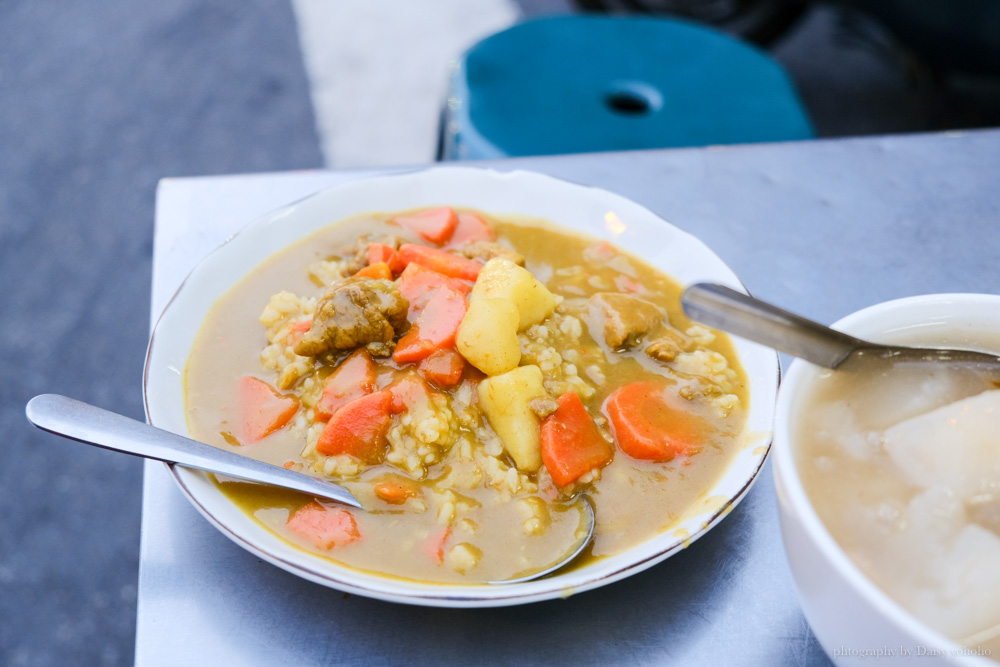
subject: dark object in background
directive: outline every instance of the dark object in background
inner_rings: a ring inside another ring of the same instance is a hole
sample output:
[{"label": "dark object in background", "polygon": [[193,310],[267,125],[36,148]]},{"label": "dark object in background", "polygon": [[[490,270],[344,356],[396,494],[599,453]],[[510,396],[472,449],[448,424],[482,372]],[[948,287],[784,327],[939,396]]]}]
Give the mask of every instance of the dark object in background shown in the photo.
[{"label": "dark object in background", "polygon": [[786,33],[807,10],[806,0],[576,0],[578,6],[585,11],[619,12],[641,14],[659,14],[681,17],[709,25],[726,33],[763,46],[768,45]]},{"label": "dark object in background", "polygon": [[972,74],[1000,75],[1000,0],[848,0],[843,2],[876,19],[916,56],[931,68],[941,71],[954,71]]},{"label": "dark object in background", "polygon": [[[925,65],[940,72],[952,71],[973,74],[1000,75],[1000,0],[837,0],[829,4],[848,6],[876,20]],[[686,18],[709,25],[728,33],[766,47],[786,34],[812,5],[821,4],[807,0],[576,0],[576,4],[585,11],[595,11],[669,15]]]}]

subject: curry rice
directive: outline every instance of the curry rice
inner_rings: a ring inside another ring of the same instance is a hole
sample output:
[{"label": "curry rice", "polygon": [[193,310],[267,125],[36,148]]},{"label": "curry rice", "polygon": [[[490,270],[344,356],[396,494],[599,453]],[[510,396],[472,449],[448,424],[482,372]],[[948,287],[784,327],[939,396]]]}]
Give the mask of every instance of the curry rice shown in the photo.
[{"label": "curry rice", "polygon": [[[413,223],[410,213],[364,215],[336,223],[275,254],[217,301],[198,334],[185,373],[188,424],[193,437],[222,448],[340,482],[371,511],[354,513],[282,490],[230,480],[219,484],[228,497],[265,527],[299,547],[352,568],[419,581],[469,584],[514,577],[555,559],[578,526],[572,500],[586,492],[595,507],[597,524],[588,560],[616,554],[669,529],[703,498],[737,453],[748,406],[745,374],[726,335],[690,323],[679,309],[680,286],[639,259],[606,243],[530,218],[494,218],[480,212],[457,211],[461,223],[451,239]],[[340,398],[385,406],[364,452],[332,452],[322,433],[346,418],[323,413],[324,390],[348,373],[348,361],[369,374],[360,391]],[[443,358],[459,365],[458,375],[436,373],[428,361],[396,361],[409,329],[419,336],[434,327],[420,317],[438,290],[454,297],[462,314],[457,338],[445,336]],[[450,277],[416,293],[398,259],[431,247],[472,263],[480,277]],[[249,377],[266,384],[276,401],[286,400],[295,412],[269,435],[247,434],[247,396],[261,396],[259,388],[240,394]],[[513,368],[500,373],[481,357],[497,350],[475,346],[473,310],[494,309],[482,335],[515,335]],[[609,456],[567,477],[553,433],[567,425],[586,429],[562,437],[569,443],[588,438],[599,453],[603,440]],[[658,433],[670,428],[674,449],[649,455],[631,437]],[[477,225],[472,239],[464,244],[456,239],[471,220]],[[551,450],[541,466],[537,460],[540,434]],[[370,259],[391,259],[389,273]],[[505,403],[500,406],[487,392],[492,387]],[[518,280],[534,291],[523,299]],[[347,345],[332,348],[327,343],[337,337]],[[419,296],[411,304],[399,289]],[[321,341],[305,351],[301,340]]]}]

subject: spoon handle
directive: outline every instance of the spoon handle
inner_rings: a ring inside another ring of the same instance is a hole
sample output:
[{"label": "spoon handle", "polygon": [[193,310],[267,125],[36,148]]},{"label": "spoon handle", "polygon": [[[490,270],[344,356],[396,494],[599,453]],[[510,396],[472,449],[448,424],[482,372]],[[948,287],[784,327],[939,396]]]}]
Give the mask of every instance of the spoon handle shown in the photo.
[{"label": "spoon handle", "polygon": [[827,368],[835,368],[857,348],[871,346],[858,339],[788,312],[722,285],[707,283],[690,285],[682,294],[682,307],[689,318]]},{"label": "spoon handle", "polygon": [[104,448],[187,467],[286,488],[329,499],[360,508],[360,503],[344,488],[305,474],[285,469],[204,444],[133,419],[69,398],[53,394],[44,394],[31,399],[26,406],[26,414],[29,421],[40,429],[74,440]]}]

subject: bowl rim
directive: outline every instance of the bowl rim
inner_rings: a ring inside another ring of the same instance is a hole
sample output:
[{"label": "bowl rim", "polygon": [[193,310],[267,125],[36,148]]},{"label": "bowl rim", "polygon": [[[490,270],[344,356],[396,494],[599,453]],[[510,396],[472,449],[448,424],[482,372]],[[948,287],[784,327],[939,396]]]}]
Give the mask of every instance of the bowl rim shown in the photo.
[{"label": "bowl rim", "polygon": [[[795,512],[804,531],[847,584],[880,614],[908,634],[934,644],[953,660],[960,662],[970,660],[975,664],[991,664],[974,655],[962,655],[967,647],[941,633],[908,611],[870,580],[842,549],[823,523],[804,488],[791,442],[792,425],[795,421],[792,411],[799,386],[810,381],[809,376],[817,367],[801,359],[794,359],[789,367],[779,390],[775,414],[775,430],[773,446],[773,471],[774,481]],[[911,325],[915,310],[934,306],[967,308],[974,305],[990,304],[996,309],[1000,319],[1000,295],[968,293],[941,293],[904,297],[871,305],[847,315],[830,326],[851,335],[876,337],[880,334],[865,331],[865,326],[874,326],[879,318],[890,319],[897,318],[898,326]],[[878,327],[881,333],[886,327]]]},{"label": "bowl rim", "polygon": [[[774,430],[754,434],[757,440],[744,448],[753,450],[751,471],[748,464],[739,489],[711,511],[696,516],[702,519],[700,527],[672,540],[671,545],[622,566],[611,568],[590,566],[517,585],[453,585],[429,582],[407,582],[403,587],[385,585],[396,580],[337,565],[319,557],[308,557],[305,561],[323,564],[312,568],[266,550],[220,519],[200,499],[203,484],[212,484],[207,474],[165,464],[184,495],[206,519],[232,541],[266,561],[316,583],[376,599],[429,606],[468,607],[502,606],[559,598],[608,584],[649,568],[693,543],[727,516],[752,488],[769,456]],[[316,205],[317,200],[376,183],[397,184],[409,179],[420,182],[451,178],[495,180],[507,185],[525,182],[532,186],[569,189],[577,195],[584,193],[654,221],[713,260],[717,279],[745,292],[747,290],[731,270],[705,243],[632,200],[600,188],[521,169],[504,170],[475,166],[436,166],[362,177],[320,191],[255,219],[223,242],[197,263],[168,301],[151,334],[143,374],[143,397],[147,421],[153,424],[160,410],[150,391],[164,372],[154,367],[162,334],[161,326],[172,316],[180,299],[220,252],[226,252],[255,230],[294,215],[299,207]],[[781,372],[777,352],[733,339],[734,346],[755,349],[773,370],[770,378],[760,377],[761,396],[755,396],[747,412],[748,424],[756,409],[763,411],[757,418],[773,427],[776,394]],[[277,245],[268,257],[318,229],[348,216],[336,215],[291,240]],[[621,553],[629,553],[662,538],[687,522],[679,522],[666,531]],[[717,482],[715,489],[736,467],[739,451]],[[556,223],[559,228],[607,238],[590,230],[574,230],[564,223]],[[638,250],[621,245],[655,267],[657,263]],[[623,554],[617,554],[597,563],[613,562]],[[529,212],[522,214],[540,219],[546,216]],[[593,570],[590,576],[580,578],[579,573]],[[258,528],[278,540],[269,530]],[[229,287],[214,295],[217,299]],[[172,372],[184,376],[175,367]],[[333,576],[332,571],[346,576]]]}]

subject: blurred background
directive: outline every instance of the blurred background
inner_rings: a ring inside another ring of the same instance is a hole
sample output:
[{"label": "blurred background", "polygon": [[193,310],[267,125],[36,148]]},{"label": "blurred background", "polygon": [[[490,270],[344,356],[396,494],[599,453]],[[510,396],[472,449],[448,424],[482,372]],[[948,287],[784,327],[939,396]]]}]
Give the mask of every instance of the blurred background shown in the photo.
[{"label": "blurred background", "polygon": [[161,0],[155,3],[4,0],[0,4],[0,397],[0,665],[129,665],[133,659],[142,467],[137,459],[78,445],[32,429],[23,416],[24,404],[37,393],[59,392],[142,419],[141,376],[148,332],[153,213],[157,180],[166,177],[320,168],[341,169],[433,162],[450,63],[476,41],[517,22],[545,15],[589,12],[688,17],[761,46],[789,72],[820,138],[1000,126],[1000,0],[879,0],[826,3],[791,0],[379,0]]}]

